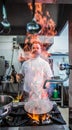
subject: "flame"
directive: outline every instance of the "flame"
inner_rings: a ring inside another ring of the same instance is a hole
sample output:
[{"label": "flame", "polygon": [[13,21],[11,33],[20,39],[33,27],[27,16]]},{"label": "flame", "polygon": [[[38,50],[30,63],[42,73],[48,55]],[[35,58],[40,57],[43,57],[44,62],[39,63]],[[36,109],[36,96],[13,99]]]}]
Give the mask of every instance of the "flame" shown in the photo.
[{"label": "flame", "polygon": [[[41,29],[39,33],[37,34],[31,34],[28,32],[27,31],[25,42],[24,40],[25,45],[24,43],[25,48],[24,46],[24,51],[28,51],[26,50],[30,51],[31,50],[31,46],[34,42],[35,41],[39,42],[38,41],[40,42],[39,38],[37,37],[41,35],[41,36],[45,35],[46,36],[55,36],[57,33],[56,28],[56,24],[52,18],[51,19],[50,13],[51,12],[47,11],[43,13],[43,7],[42,9],[43,5],[42,3],[35,3],[35,12],[34,19],[37,23],[41,25]],[[33,10],[32,3],[28,3],[28,5],[31,11]],[[48,55],[46,51],[42,52],[47,56],[51,56],[50,55],[49,53]],[[47,40],[47,43],[45,40],[46,46],[46,48],[49,44],[50,45]]]},{"label": "flame", "polygon": [[28,5],[31,11],[33,8],[32,7],[32,3],[28,3]]},{"label": "flame", "polygon": [[[43,14],[42,9],[42,3],[35,3],[35,13],[34,18],[37,23],[41,25],[42,28],[39,34],[40,35],[42,35],[53,36],[57,34],[57,32],[55,28],[56,28],[56,25],[54,21],[51,17],[49,11],[46,11],[45,14]],[[28,5],[30,9],[31,11],[32,9],[32,5],[30,2]]]},{"label": "flame", "polygon": [[28,115],[31,119],[39,122],[41,118],[41,121],[43,121],[47,118],[48,118],[50,117],[46,114],[39,115],[37,114],[32,114],[28,113]]},{"label": "flame", "polygon": [[[42,12],[42,3],[35,3],[35,12],[39,11]],[[33,11],[32,3],[28,3],[28,5],[31,11],[32,9]]]},{"label": "flame", "polygon": [[33,120],[39,121],[39,115],[32,114],[28,114],[29,117]]}]

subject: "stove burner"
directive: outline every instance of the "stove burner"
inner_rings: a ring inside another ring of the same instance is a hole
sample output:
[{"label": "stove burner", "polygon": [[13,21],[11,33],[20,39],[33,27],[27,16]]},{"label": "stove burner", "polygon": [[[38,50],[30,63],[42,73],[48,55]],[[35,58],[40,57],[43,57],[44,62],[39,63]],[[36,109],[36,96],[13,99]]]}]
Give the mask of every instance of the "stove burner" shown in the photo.
[{"label": "stove burner", "polygon": [[0,119],[0,127],[7,127],[12,126],[10,127],[15,126],[13,127],[18,126],[40,126],[52,124],[66,124],[61,115],[61,114],[56,105],[55,104],[51,112],[50,111],[50,115],[52,115],[53,119],[55,117],[60,121],[62,122],[60,123],[59,123],[51,118],[48,118],[48,115],[45,120],[42,121],[40,118],[40,121],[37,121],[30,118],[25,111],[23,106],[15,107],[13,108],[11,113],[4,118],[2,119]]},{"label": "stove burner", "polygon": [[[34,124],[34,123],[39,125],[42,125],[42,124],[51,124],[52,123],[52,120],[49,118],[48,114],[45,114],[45,115],[38,115],[39,118],[38,118],[38,120],[31,118],[31,122]],[[45,116],[45,117],[44,116]],[[44,117],[44,118],[43,118]]]},{"label": "stove burner", "polygon": [[42,120],[42,124],[50,124],[54,122],[50,119],[47,119],[43,121]]}]

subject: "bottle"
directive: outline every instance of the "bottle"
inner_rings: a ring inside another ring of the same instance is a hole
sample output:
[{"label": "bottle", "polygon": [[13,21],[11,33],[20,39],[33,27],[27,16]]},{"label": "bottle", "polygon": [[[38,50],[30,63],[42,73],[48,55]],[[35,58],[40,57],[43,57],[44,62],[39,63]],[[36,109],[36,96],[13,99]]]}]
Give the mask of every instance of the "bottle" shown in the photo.
[{"label": "bottle", "polygon": [[58,92],[56,88],[55,87],[53,94],[53,98],[58,98]]}]

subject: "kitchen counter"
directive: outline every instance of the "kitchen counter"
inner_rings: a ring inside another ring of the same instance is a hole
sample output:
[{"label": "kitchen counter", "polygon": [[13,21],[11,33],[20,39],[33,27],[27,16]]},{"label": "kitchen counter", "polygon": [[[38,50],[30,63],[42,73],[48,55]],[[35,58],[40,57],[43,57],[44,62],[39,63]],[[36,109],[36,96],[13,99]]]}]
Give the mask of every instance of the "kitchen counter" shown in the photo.
[{"label": "kitchen counter", "polygon": [[69,130],[68,126],[66,125],[56,125],[52,124],[54,125],[42,126],[32,126],[18,127],[4,127],[0,128],[0,130],[49,130],[47,129],[52,130]]}]

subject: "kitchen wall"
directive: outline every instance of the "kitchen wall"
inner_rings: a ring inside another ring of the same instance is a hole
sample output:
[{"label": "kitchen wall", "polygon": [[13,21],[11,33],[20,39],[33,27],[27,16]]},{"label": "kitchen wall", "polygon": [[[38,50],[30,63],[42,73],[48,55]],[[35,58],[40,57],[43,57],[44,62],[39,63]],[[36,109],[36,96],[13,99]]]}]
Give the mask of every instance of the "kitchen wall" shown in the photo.
[{"label": "kitchen wall", "polygon": [[69,29],[68,25],[69,27],[68,22],[66,22],[66,25],[65,23],[64,27],[61,32],[59,36],[55,36],[54,39],[54,43],[49,50],[50,53],[59,53],[57,52],[61,53],[64,53],[65,54],[69,52],[69,31],[68,27]]}]

